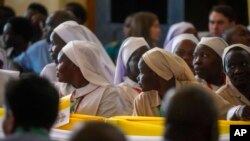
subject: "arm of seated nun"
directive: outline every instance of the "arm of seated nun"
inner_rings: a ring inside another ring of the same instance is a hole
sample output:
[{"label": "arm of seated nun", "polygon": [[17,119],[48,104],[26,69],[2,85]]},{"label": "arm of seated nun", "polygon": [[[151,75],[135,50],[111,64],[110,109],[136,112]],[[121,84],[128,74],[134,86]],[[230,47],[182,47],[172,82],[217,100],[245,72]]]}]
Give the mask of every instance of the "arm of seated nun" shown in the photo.
[{"label": "arm of seated nun", "polygon": [[249,121],[250,119],[250,106],[244,105],[240,105],[236,106],[230,109],[227,115],[227,120],[240,120]]},{"label": "arm of seated nun", "polygon": [[119,94],[116,88],[110,87],[111,88],[107,88],[104,92],[102,99],[97,112],[97,116],[110,117],[114,116],[121,115],[121,109],[122,111],[121,107],[122,108],[120,103],[121,103],[120,101]]}]

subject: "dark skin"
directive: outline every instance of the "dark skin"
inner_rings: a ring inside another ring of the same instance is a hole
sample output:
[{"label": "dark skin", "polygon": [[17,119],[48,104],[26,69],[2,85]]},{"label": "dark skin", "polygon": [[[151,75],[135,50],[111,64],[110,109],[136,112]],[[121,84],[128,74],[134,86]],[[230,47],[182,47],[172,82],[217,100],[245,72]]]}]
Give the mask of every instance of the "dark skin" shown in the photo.
[{"label": "dark skin", "polygon": [[193,63],[193,55],[196,45],[196,44],[189,40],[183,40],[182,42],[177,45],[174,51],[174,53],[181,57],[188,65],[193,72],[194,72]]},{"label": "dark skin", "polygon": [[58,79],[59,82],[62,82],[70,84],[76,88],[80,88],[85,86],[89,84],[89,81],[85,79],[85,78],[82,74],[80,68],[78,67],[72,62],[70,60],[64,53],[60,53],[58,56],[57,72],[56,72]]},{"label": "dark skin", "polygon": [[141,87],[143,92],[153,90],[159,91],[157,92],[162,100],[164,96],[167,91],[172,88],[175,87],[175,79],[173,76],[170,80],[166,80],[157,75],[154,71],[149,68],[142,58],[141,58],[138,65],[139,70],[139,74],[137,78],[138,79],[138,83]]},{"label": "dark skin", "polygon": [[51,39],[51,48],[49,49],[50,55],[53,61],[57,64],[58,62],[57,58],[59,53],[61,50],[66,44],[61,38],[59,35],[54,32],[51,34],[52,39],[51,37],[52,41]]},{"label": "dark skin", "polygon": [[[226,54],[225,59],[225,65],[224,69],[227,76],[229,77],[232,84],[249,100],[250,100],[250,59],[250,54],[244,50],[242,49],[236,48],[231,50]],[[241,116],[241,120],[250,120],[250,106],[245,106],[243,110],[243,112]],[[240,118],[235,116],[230,120],[240,120]]]},{"label": "dark skin", "polygon": [[250,31],[248,31],[248,30],[245,26],[241,25],[237,25],[229,29],[224,32],[223,37],[227,42],[230,45],[240,43],[245,45],[250,46]]},{"label": "dark skin", "polygon": [[201,78],[205,80],[206,80],[207,83],[213,84],[217,86],[220,86],[224,84],[225,75],[223,71],[222,63],[221,58],[217,53],[210,48],[205,45],[198,45],[201,47],[196,47],[195,51],[194,52],[193,67],[194,65],[195,74],[196,74]]},{"label": "dark skin", "polygon": [[250,54],[244,50],[232,50],[228,52],[225,57],[225,72],[234,86],[249,100],[250,100]]},{"label": "dark skin", "polygon": [[148,49],[146,46],[144,46],[138,49],[132,54],[128,60],[127,65],[127,74],[128,72],[127,76],[132,80],[135,82],[137,82],[137,77],[139,74],[138,63],[141,57]]},{"label": "dark skin", "polygon": [[3,37],[4,43],[5,43],[7,48],[12,47],[14,47],[14,49],[11,55],[10,56],[11,58],[15,57],[28,48],[28,41],[27,41],[20,35],[15,34],[12,28],[12,25],[10,23],[6,23],[3,30]]}]

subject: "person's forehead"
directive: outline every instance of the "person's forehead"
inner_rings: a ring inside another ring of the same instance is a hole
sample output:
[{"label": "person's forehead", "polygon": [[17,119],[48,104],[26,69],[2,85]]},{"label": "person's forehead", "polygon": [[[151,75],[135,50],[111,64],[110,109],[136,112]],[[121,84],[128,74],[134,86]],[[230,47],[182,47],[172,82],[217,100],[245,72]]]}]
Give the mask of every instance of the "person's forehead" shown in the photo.
[{"label": "person's forehead", "polygon": [[194,52],[197,53],[204,52],[209,53],[216,54],[216,53],[213,49],[206,45],[201,44],[197,45],[197,46]]},{"label": "person's forehead", "polygon": [[[232,49],[230,50],[229,50],[225,57],[225,58],[229,58],[230,56],[230,58],[234,57],[233,59],[241,59],[246,60],[246,59],[250,61],[250,60],[246,58],[250,58],[250,55],[246,50],[242,49]],[[236,57],[234,56],[238,56]]]},{"label": "person's forehead", "polygon": [[214,11],[212,11],[209,17],[209,20],[218,21],[223,21],[230,20],[228,18],[221,13]]}]

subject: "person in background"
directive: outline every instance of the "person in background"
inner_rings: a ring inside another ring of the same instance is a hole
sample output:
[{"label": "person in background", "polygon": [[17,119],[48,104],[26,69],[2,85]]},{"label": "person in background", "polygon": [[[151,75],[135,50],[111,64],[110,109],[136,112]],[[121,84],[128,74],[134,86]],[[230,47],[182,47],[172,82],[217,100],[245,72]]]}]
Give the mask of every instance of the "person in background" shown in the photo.
[{"label": "person in background", "polygon": [[16,65],[17,70],[24,72],[33,72],[37,74],[40,74],[41,70],[45,67],[44,66],[52,62],[52,58],[51,60],[49,53],[50,43],[50,35],[55,27],[56,27],[63,22],[71,20],[75,20],[75,17],[71,14],[67,12],[63,11],[57,11],[53,13],[46,19],[46,22],[43,34],[45,34],[42,36],[46,37],[46,38],[36,42],[37,43],[32,44],[32,46],[26,51],[18,56],[14,59],[15,67]]},{"label": "person in background", "polygon": [[41,40],[43,33],[43,29],[45,25],[45,21],[48,15],[47,9],[42,4],[38,3],[31,3],[26,10],[24,14],[24,17],[29,19],[31,21],[33,28],[33,29],[32,43],[36,43],[34,42]]},{"label": "person in background", "polygon": [[218,112],[215,104],[211,96],[207,90],[201,87],[194,85],[187,85],[172,91],[168,93],[163,102],[167,103],[166,104],[165,109],[166,113],[165,118],[165,126],[164,141],[179,141],[183,140],[188,141],[218,141],[219,137],[218,120]]},{"label": "person in background", "polygon": [[181,22],[171,25],[168,31],[166,38],[164,42],[164,49],[167,51],[171,52],[172,50],[172,45],[174,37],[184,33],[193,34],[196,38],[197,36],[197,31],[193,24],[188,22]]},{"label": "person in background", "polygon": [[54,29],[51,35],[51,42],[52,46],[50,49],[50,54],[54,62],[49,64],[45,66],[41,73],[41,76],[43,76],[47,78],[52,81],[56,81],[56,65],[58,62],[57,58],[58,54],[61,50],[68,42],[76,40],[88,41],[96,43],[100,49],[101,49],[104,60],[101,60],[106,64],[107,64],[106,68],[109,70],[113,70],[110,73],[110,80],[113,81],[115,72],[115,67],[113,63],[103,48],[102,44],[99,40],[88,28],[83,25],[79,25],[77,22],[73,21],[66,21],[61,24]]},{"label": "person in background", "polygon": [[[236,111],[243,112],[243,110],[247,110],[250,111],[250,49],[248,46],[241,44],[234,44],[224,49],[223,55],[222,57],[224,70],[229,79],[230,80],[225,82],[227,83],[219,89],[216,93],[223,97],[226,100],[233,105],[236,106]],[[240,115],[236,115],[234,119],[241,120],[248,120],[245,118],[240,116]],[[238,105],[248,105],[244,108]]]},{"label": "person in background", "polygon": [[27,19],[22,17],[15,17],[8,20],[4,27],[3,34],[3,39],[6,46],[6,50],[8,59],[9,69],[15,69],[13,62],[12,63],[13,59],[23,52],[26,51],[29,46],[32,36],[33,31],[32,30],[32,26],[31,22]]},{"label": "person in background", "polygon": [[[164,116],[163,108],[161,102],[166,94],[170,89],[175,88],[181,87],[188,84],[194,84],[203,86],[196,82],[195,78],[192,72],[188,66],[183,59],[171,53],[159,48],[155,48],[145,52],[139,62],[138,66],[140,74],[138,76],[138,82],[142,89],[142,93],[137,96],[134,101],[134,110],[133,115],[138,116]],[[203,87],[211,91],[211,95],[216,103],[217,108],[219,112],[219,119],[226,119],[226,115],[228,111],[232,106],[229,103],[219,96],[215,94],[209,89],[205,87]]]},{"label": "person in background", "polygon": [[133,102],[136,96],[141,92],[141,88],[140,87],[137,83],[137,77],[139,73],[138,67],[138,63],[141,57],[149,48],[149,46],[145,39],[141,37],[128,37],[123,43],[119,52],[117,62],[115,75],[114,84],[118,86],[119,94],[120,92],[121,101],[124,106],[123,111],[123,115],[132,115],[133,109]]},{"label": "person in background", "polygon": [[250,46],[250,31],[245,26],[241,25],[237,24],[239,25],[236,25],[228,29],[222,34],[222,38],[230,45],[234,44],[238,44],[238,43],[246,45],[246,46]]},{"label": "person in background", "polygon": [[[122,43],[122,40],[118,40],[120,41],[113,41],[110,43],[109,43],[106,45],[104,47],[106,51],[114,63],[116,63],[118,54]],[[131,22],[134,14],[131,14],[127,16],[124,23],[123,30],[124,38],[126,38],[130,36],[131,28]]]},{"label": "person in background", "polygon": [[154,13],[148,12],[137,12],[139,13],[135,13],[132,19],[131,24],[131,32],[130,36],[133,37],[142,37],[146,40],[149,45],[150,48],[156,47],[160,37],[160,25],[158,17]]},{"label": "person in background", "polygon": [[66,4],[64,8],[64,10],[70,12],[76,17],[76,22],[77,20],[78,24],[83,25],[86,23],[87,19],[87,13],[85,8],[80,4],[76,2],[70,2]]},{"label": "person in background", "polygon": [[71,141],[127,141],[127,140],[123,133],[116,127],[110,124],[101,122],[86,122],[86,123],[82,125],[80,129],[73,134],[70,140]]},{"label": "person in background", "polygon": [[56,120],[58,114],[59,96],[57,91],[53,85],[49,81],[34,75],[27,75],[29,76],[24,76],[19,79],[21,80],[13,80],[9,82],[6,86],[7,86],[5,94],[5,101],[4,106],[5,110],[5,114],[2,126],[3,127],[3,131],[7,138],[1,140],[3,141],[50,141],[49,133],[53,125]]},{"label": "person in background", "polygon": [[[101,48],[96,44],[92,42],[86,41],[71,41],[64,47],[62,49],[58,56],[57,75],[58,81],[72,85],[74,89],[70,96],[71,104],[71,112],[74,113],[91,115],[109,117],[117,115],[121,112],[121,108],[120,103],[119,94],[116,88],[112,84],[109,78],[110,74],[102,60],[104,60],[101,54]],[[68,97],[69,93],[64,93],[60,92],[61,97],[67,95]]]},{"label": "person in background", "polygon": [[4,26],[9,19],[13,17],[15,17],[15,12],[11,7],[5,6],[0,6],[0,48],[4,48],[3,49],[5,48],[5,44],[4,43],[2,33],[3,35],[3,30]]},{"label": "person in background", "polygon": [[236,17],[233,8],[229,6],[225,5],[218,5],[213,7],[209,15],[209,24],[208,22],[209,34],[211,34],[207,36],[214,36],[221,37],[222,33],[227,29],[234,26],[236,22]]},{"label": "person in background", "polygon": [[193,55],[195,48],[199,41],[198,40],[193,34],[189,34],[185,33],[186,34],[181,34],[175,37],[174,37],[172,45],[171,49],[172,48],[171,52],[177,55],[183,59],[188,65],[194,74],[193,61]]},{"label": "person in background", "polygon": [[217,37],[203,37],[196,47],[194,54],[193,64],[196,76],[196,79],[202,84],[206,86],[207,86],[214,91],[218,90],[221,86],[225,84],[226,78],[226,77],[223,71],[222,61],[221,57],[222,57],[223,50],[229,45],[221,38]]}]

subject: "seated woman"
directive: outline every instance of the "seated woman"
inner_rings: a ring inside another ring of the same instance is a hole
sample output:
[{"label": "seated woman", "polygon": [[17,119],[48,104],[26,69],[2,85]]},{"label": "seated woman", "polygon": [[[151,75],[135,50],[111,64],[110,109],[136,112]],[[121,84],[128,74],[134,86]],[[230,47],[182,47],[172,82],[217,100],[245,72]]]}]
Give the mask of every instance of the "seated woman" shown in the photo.
[{"label": "seated woman", "polygon": [[[87,41],[71,41],[64,47],[62,49],[58,56],[57,75],[59,82],[63,82],[72,85],[75,89],[71,95],[71,112],[81,114],[85,114],[99,116],[110,117],[115,115],[119,115],[118,111],[121,112],[120,106],[120,102],[119,95],[116,89],[110,84],[109,77],[109,73],[105,67],[104,59],[102,58],[100,46],[99,48],[97,44]],[[65,93],[60,95],[66,95]]]},{"label": "seated woman", "polygon": [[218,141],[219,134],[218,129],[218,122],[217,124],[218,116],[218,112],[215,105],[213,100],[208,91],[202,87],[191,85],[187,85],[180,88],[167,94],[166,98],[163,101],[168,103],[164,108],[166,108],[166,117],[164,139],[166,141]]},{"label": "seated woman", "polygon": [[110,124],[101,122],[88,122],[84,124],[83,124],[79,130],[75,133],[73,134],[71,139],[69,140],[72,141],[126,141],[126,138],[122,132],[116,127]]},{"label": "seated woman", "polygon": [[[138,77],[138,82],[141,87],[143,92],[136,97],[134,103],[134,111],[133,115],[142,116],[163,116],[161,105],[161,102],[166,92],[172,88],[179,87],[183,86],[183,85],[196,83],[198,85],[192,72],[184,60],[177,56],[162,49],[158,48],[154,48],[144,53],[138,64],[139,71],[140,73]],[[229,103],[219,96],[215,94],[211,91],[211,95],[215,101],[216,105],[218,109],[220,118],[225,120],[228,109],[232,106]]]},{"label": "seated woman", "polygon": [[149,48],[149,46],[145,39],[141,37],[128,37],[123,43],[120,50],[119,51],[116,68],[115,78],[114,83],[119,86],[118,87],[121,95],[121,101],[123,105],[124,109],[123,110],[123,115],[132,115],[134,98],[141,92],[141,88],[140,87],[137,83],[137,77],[139,73],[138,67],[138,63],[143,53],[144,54]]},{"label": "seated woman", "polygon": [[197,37],[197,31],[193,24],[188,22],[181,22],[171,25],[168,31],[166,38],[164,42],[164,49],[170,52],[171,52],[172,48],[172,45],[174,37],[184,33],[187,33],[192,34]]},{"label": "seated woman", "polygon": [[103,55],[103,59],[105,60],[105,64],[107,64],[106,68],[110,71],[110,82],[113,82],[113,78],[115,70],[115,67],[113,63],[103,48],[102,44],[99,40],[89,29],[84,26],[80,25],[74,21],[66,21],[61,24],[54,29],[50,37],[51,43],[52,43],[52,47],[50,49],[50,53],[51,57],[54,62],[45,66],[41,73],[41,76],[48,78],[49,80],[53,82],[57,81],[56,78],[56,70],[57,58],[58,54],[61,50],[68,42],[76,40],[88,41],[96,43],[101,49],[101,55]]},{"label": "seated woman", "polygon": [[172,48],[171,52],[181,57],[188,65],[192,71],[193,72],[194,72],[193,65],[193,55],[195,48],[199,41],[198,40],[193,34],[189,34],[185,33],[187,34],[181,34],[175,37],[174,37],[172,45],[171,49]]},{"label": "seated woman", "polygon": [[225,84],[225,79],[226,79],[225,75],[223,71],[222,62],[221,56],[222,56],[223,51],[228,45],[222,38],[216,37],[203,37],[196,47],[195,51],[194,52],[194,57],[193,64],[196,76],[196,79],[202,84],[209,87],[211,89],[215,91]]},{"label": "seated woman", "polygon": [[[249,110],[250,110],[250,62],[250,49],[249,47],[242,44],[235,44],[226,48],[223,53],[223,60],[224,70],[227,76],[229,77],[230,81],[229,81],[216,92],[218,94],[233,105],[235,106],[240,105],[247,105]],[[238,107],[238,111],[243,111],[242,107]],[[239,117],[237,117],[241,119],[243,118]]]},{"label": "seated woman", "polygon": [[160,38],[160,26],[159,19],[156,14],[155,14],[151,12],[138,12],[134,14],[132,20],[131,19],[131,24],[129,36],[134,37],[142,37],[146,40],[149,45],[150,48],[152,48],[156,46]]}]

